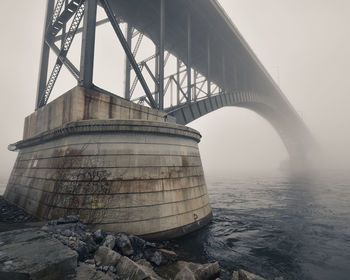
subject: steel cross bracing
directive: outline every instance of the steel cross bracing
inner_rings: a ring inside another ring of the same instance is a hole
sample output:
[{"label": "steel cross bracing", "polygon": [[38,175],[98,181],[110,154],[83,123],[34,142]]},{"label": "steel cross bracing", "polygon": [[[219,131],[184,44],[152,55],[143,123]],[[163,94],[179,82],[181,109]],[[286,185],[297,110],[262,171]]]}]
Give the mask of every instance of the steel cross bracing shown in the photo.
[{"label": "steel cross bracing", "polygon": [[[81,1],[75,6],[74,4],[75,10],[75,14],[73,20],[69,29],[63,40],[62,47],[58,54],[57,60],[55,65],[53,69],[44,92],[39,100],[39,107],[44,106],[47,102],[62,67],[66,59],[67,54],[70,48],[79,25],[83,16],[85,7],[83,3],[85,1]],[[51,31],[52,26],[51,25],[47,31]],[[47,44],[52,44],[49,40]],[[57,21],[61,19],[60,18],[55,20]],[[55,25],[55,21],[53,25]],[[57,30],[56,28],[53,29]]]},{"label": "steel cross bracing", "polygon": [[[224,89],[210,82],[210,53],[208,49],[208,73],[200,73],[191,67],[192,55],[190,50],[186,61],[177,60],[177,69],[175,73],[165,75],[165,69],[172,52],[172,49],[165,50],[163,41],[165,34],[164,26],[166,19],[164,14],[165,0],[160,0],[160,16],[159,21],[160,41],[155,43],[155,53],[147,58],[140,61],[135,61],[143,40],[147,36],[129,24],[125,36],[119,25],[121,20],[110,7],[109,0],[48,0],[46,24],[36,106],[37,109],[47,104],[49,98],[63,65],[67,68],[80,85],[93,88],[92,78],[93,70],[94,34],[96,26],[110,22],[127,56],[125,71],[126,80],[124,98],[142,104],[147,104],[153,108],[157,108],[163,110],[167,107],[178,106],[183,103],[193,102],[213,95],[223,93]],[[83,33],[83,38],[89,38],[83,41],[80,70],[66,57],[77,33]],[[55,64],[48,79],[48,61],[50,48],[57,57]],[[102,6],[107,16],[105,20],[96,21],[96,9],[98,4]],[[187,31],[188,35],[188,50],[191,46],[191,19],[188,15]],[[134,97],[138,82],[142,87],[145,94]],[[84,17],[84,13],[88,6],[93,11]],[[91,23],[80,27],[83,17],[85,22]],[[130,73],[133,69],[135,76],[132,82]],[[154,69],[150,68],[151,63],[155,65]],[[154,90],[150,90],[150,82]],[[149,77],[147,84],[145,76]],[[66,31],[67,24],[71,25]]]}]

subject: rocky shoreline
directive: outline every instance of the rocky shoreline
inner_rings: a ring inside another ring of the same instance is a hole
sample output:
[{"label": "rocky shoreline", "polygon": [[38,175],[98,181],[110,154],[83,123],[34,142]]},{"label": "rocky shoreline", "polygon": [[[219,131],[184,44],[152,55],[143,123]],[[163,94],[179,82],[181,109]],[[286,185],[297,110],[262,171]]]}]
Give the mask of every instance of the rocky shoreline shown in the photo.
[{"label": "rocky shoreline", "polygon": [[[109,233],[102,230],[90,230],[83,224],[78,216],[70,216],[51,221],[40,227],[35,219],[13,205],[6,205],[6,201],[0,198],[0,223],[9,225],[8,230],[0,233],[0,279],[8,280],[23,279],[54,279],[81,280],[85,279],[102,280],[160,280],[164,279],[187,280],[199,280],[220,279],[220,266],[218,262],[201,264],[180,260],[176,244],[167,241],[159,242],[150,242],[132,234],[122,233]],[[232,280],[260,280],[264,278],[242,270],[232,272]],[[21,225],[21,229],[12,230],[15,223]]]}]

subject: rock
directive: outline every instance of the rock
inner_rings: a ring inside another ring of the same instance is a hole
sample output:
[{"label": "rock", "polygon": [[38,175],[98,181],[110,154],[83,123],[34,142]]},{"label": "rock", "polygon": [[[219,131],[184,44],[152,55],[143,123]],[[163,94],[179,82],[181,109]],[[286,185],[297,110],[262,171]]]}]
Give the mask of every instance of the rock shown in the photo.
[{"label": "rock", "polygon": [[162,255],[165,260],[166,258],[167,264],[172,263],[176,261],[177,261],[178,257],[176,253],[173,251],[168,250],[164,249],[158,249],[158,250]]},{"label": "rock", "polygon": [[259,276],[244,270],[242,269],[237,270],[239,271],[234,271],[232,280],[265,280],[265,279]]},{"label": "rock", "polygon": [[239,280],[239,275],[238,271],[234,271],[233,274],[232,280]]},{"label": "rock", "polygon": [[157,280],[161,280],[164,278],[162,278],[154,271],[152,266],[151,263],[144,259],[139,259],[141,260],[136,261],[137,265],[141,267],[146,273],[147,274],[151,277],[151,279]]},{"label": "rock", "polygon": [[94,259],[97,266],[116,266],[116,265],[119,261],[121,259],[121,255],[107,247],[103,246],[102,246],[98,248],[95,254]]},{"label": "rock", "polygon": [[65,224],[76,223],[81,222],[80,218],[81,217],[77,215],[75,216],[68,216],[62,217],[56,220],[52,220],[48,222],[48,225],[56,225]]},{"label": "rock", "polygon": [[43,280],[50,279],[54,280],[59,279],[66,279],[68,275],[74,274],[77,263],[77,253],[62,244],[48,233],[35,229],[25,229],[23,230],[9,231],[0,234],[0,279],[4,280],[27,279]]},{"label": "rock", "polygon": [[67,229],[63,231],[62,234],[63,236],[70,237],[72,236],[72,231],[68,229]]},{"label": "rock", "polygon": [[177,260],[177,256],[175,252],[166,250],[164,249],[156,249],[150,248],[152,249],[146,249],[144,253],[147,260],[154,264],[158,266],[163,265],[167,265],[172,263],[176,261]]},{"label": "rock", "polygon": [[211,263],[198,266],[194,273],[197,279],[200,280],[211,279],[211,278],[220,274],[220,267],[218,262],[213,262],[215,263]]},{"label": "rock", "polygon": [[115,237],[112,235],[107,235],[104,241],[103,246],[105,246],[113,250],[113,249],[115,246]]},{"label": "rock", "polygon": [[[18,207],[16,205],[12,204],[5,200],[3,196],[0,196],[0,225],[2,224],[3,228],[7,231],[13,229],[18,229],[18,227],[22,227],[24,225],[16,225],[16,223],[20,223],[21,224],[26,223],[33,222],[37,223],[37,219],[35,218]],[[24,226],[29,226],[29,223]],[[40,226],[39,223],[38,226]]]},{"label": "rock", "polygon": [[210,279],[216,276],[220,273],[220,268],[218,262],[211,263],[207,264],[200,264],[188,262],[181,261],[177,262],[177,266],[181,272],[184,267],[188,267],[194,274],[197,280],[205,280]]},{"label": "rock", "polygon": [[44,231],[49,231],[49,227],[46,225],[45,225],[41,227],[41,230]]},{"label": "rock", "polygon": [[162,264],[163,260],[162,255],[159,251],[155,250],[146,250],[144,254],[145,254],[146,261],[147,260],[156,265],[159,266]]},{"label": "rock", "polygon": [[91,266],[95,266],[95,260],[93,259],[88,259],[84,261],[84,263]]},{"label": "rock", "polygon": [[84,242],[80,240],[75,240],[77,241],[70,241],[68,244],[69,247],[74,250],[78,253],[78,260],[81,261],[82,261],[88,258],[89,256],[89,250],[88,245]]},{"label": "rock", "polygon": [[148,242],[137,236],[131,235],[130,234],[129,239],[133,248],[134,252],[133,257],[132,255],[133,260],[136,260],[141,259],[145,257],[144,253],[146,249],[155,248],[156,248],[156,245],[153,243]]},{"label": "rock", "polygon": [[122,279],[135,280],[143,280],[154,279],[146,269],[131,260],[127,257],[123,256],[120,260],[116,266],[117,273],[116,271],[116,273],[118,278]]},{"label": "rock", "polygon": [[96,271],[92,266],[82,263],[80,263],[80,264],[76,271],[76,280],[113,280],[113,278],[100,271]]},{"label": "rock", "polygon": [[152,265],[151,264],[151,263],[144,259],[141,259],[135,262],[136,263],[140,266],[147,267],[151,269],[153,269]]},{"label": "rock", "polygon": [[63,240],[59,237],[72,237],[80,240],[84,242],[86,241],[87,235],[87,229],[85,225],[81,222],[79,216],[69,216],[67,217],[58,219],[58,220],[49,221],[46,225],[42,227],[42,230],[48,232],[52,233],[54,237],[60,239],[61,241]]},{"label": "rock", "polygon": [[90,255],[92,256],[95,252],[97,250],[98,246],[94,240],[92,235],[89,233],[87,233],[86,236],[85,242],[87,245],[88,250]]},{"label": "rock", "polygon": [[94,241],[98,244],[102,244],[101,243],[107,235],[105,231],[101,229],[96,230],[93,234],[93,237]]},{"label": "rock", "polygon": [[136,254],[139,251],[143,251],[146,245],[146,241],[139,237],[137,236],[131,235],[130,234],[129,239]]},{"label": "rock", "polygon": [[275,280],[284,280],[284,278],[282,277],[276,277]]},{"label": "rock", "polygon": [[186,266],[182,268],[176,275],[174,279],[175,280],[196,280],[196,278],[193,272]]},{"label": "rock", "polygon": [[116,268],[113,266],[109,266],[108,271],[110,273],[115,274],[116,272]]},{"label": "rock", "polygon": [[118,250],[125,256],[130,256],[134,254],[134,251],[130,240],[128,236],[124,233],[118,233],[115,237],[115,243]]}]

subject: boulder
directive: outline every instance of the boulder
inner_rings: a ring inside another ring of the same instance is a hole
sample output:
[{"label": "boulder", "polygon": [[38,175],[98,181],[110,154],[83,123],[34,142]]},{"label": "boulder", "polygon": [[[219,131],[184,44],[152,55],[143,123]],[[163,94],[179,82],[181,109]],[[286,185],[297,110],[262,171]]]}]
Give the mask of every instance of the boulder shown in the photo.
[{"label": "boulder", "polygon": [[182,268],[176,275],[174,279],[175,280],[196,280],[196,278],[193,272],[186,266]]},{"label": "boulder", "polygon": [[146,259],[152,263],[158,266],[163,265],[167,265],[173,263],[177,260],[177,255],[175,252],[163,249],[159,249],[149,248],[150,249],[146,249],[144,253]]},{"label": "boulder", "polygon": [[69,217],[64,217],[57,220],[54,220],[50,221],[44,226],[41,229],[46,232],[53,233],[54,237],[59,239],[59,237],[76,238],[84,242],[86,241],[87,235],[87,229],[85,225],[81,222],[79,216],[67,216]]},{"label": "boulder", "polygon": [[68,224],[81,222],[80,217],[79,215],[74,215],[76,216],[68,216],[62,217],[57,220],[55,220],[49,221],[52,223],[56,223],[57,225],[62,224]]},{"label": "boulder", "polygon": [[215,263],[211,263],[202,265],[197,265],[195,270],[193,270],[194,273],[196,277],[196,279],[201,280],[211,279],[211,278],[220,274],[220,267],[218,262],[213,262]]},{"label": "boulder", "polygon": [[95,241],[92,234],[91,233],[87,233],[86,236],[86,238],[84,242],[86,243],[89,253],[89,256],[92,256],[95,252],[97,250],[98,246]]},{"label": "boulder", "polygon": [[80,240],[76,240],[74,241],[69,241],[67,244],[69,247],[78,253],[78,261],[82,261],[88,258],[89,256],[89,249],[88,245],[84,242]]},{"label": "boulder", "polygon": [[[97,246],[90,233],[86,233],[83,237],[80,234],[79,237],[72,236],[68,236],[57,234],[53,234],[52,236],[57,239],[64,245],[70,247],[70,248],[78,253],[78,259],[79,261],[83,261],[88,258],[92,257],[98,246]],[[71,233],[74,235],[74,232]]]},{"label": "boulder", "polygon": [[163,278],[162,278],[155,272],[154,271],[152,266],[151,263],[144,259],[139,259],[141,260],[136,261],[136,264],[140,267],[145,271],[145,273],[149,275],[151,279],[156,280],[163,280]]},{"label": "boulder", "polygon": [[244,270],[242,269],[237,270],[239,271],[234,271],[232,280],[265,280],[265,279],[259,276]]},{"label": "boulder", "polygon": [[146,249],[155,248],[156,248],[156,245],[153,243],[148,242],[143,239],[139,237],[134,235],[130,235],[129,238],[130,241],[134,251],[134,253],[132,257],[133,260],[137,260],[140,259],[145,258],[145,254],[144,253]]},{"label": "boulder", "polygon": [[103,240],[104,240],[107,235],[105,231],[101,229],[96,230],[93,234],[93,238],[94,240],[97,244],[101,244]]},{"label": "boulder", "polygon": [[0,279],[5,280],[28,279],[39,280],[51,279],[49,280],[64,279],[69,275],[74,274],[77,264],[77,260],[78,254],[74,251],[67,247],[47,233],[36,229],[25,229],[0,233]]},{"label": "boulder", "polygon": [[239,280],[239,275],[238,271],[234,271],[232,276],[232,280]]},{"label": "boulder", "polygon": [[168,250],[164,249],[158,249],[158,251],[162,254],[163,258],[167,260],[167,263],[172,263],[176,261],[177,261],[178,257],[177,254],[173,251]]},{"label": "boulder", "polygon": [[122,255],[126,256],[130,256],[134,254],[134,252],[133,247],[129,238],[126,233],[118,233],[115,237],[115,243],[117,248],[121,253]]},{"label": "boulder", "polygon": [[187,267],[192,271],[195,276],[196,280],[207,280],[212,278],[220,274],[220,270],[219,263],[217,262],[206,264],[200,264],[188,262],[180,261],[178,263],[177,261],[177,266],[180,271],[185,267]]},{"label": "boulder", "polygon": [[115,242],[116,240],[114,236],[112,235],[107,235],[104,241],[103,246],[105,246],[113,250],[115,246]]},{"label": "boulder", "polygon": [[116,268],[117,272],[116,273],[118,278],[123,279],[134,280],[138,280],[151,279],[150,275],[140,266],[131,260],[127,257],[121,257],[120,261],[117,263]]},{"label": "boulder", "polygon": [[120,260],[116,266],[116,274],[118,278],[118,279],[139,280],[164,280],[154,272],[151,265],[147,261],[143,260],[139,260],[138,263],[134,262],[130,259],[127,257],[122,256]]},{"label": "boulder", "polygon": [[94,259],[96,264],[96,266],[116,266],[120,259],[121,259],[121,255],[118,253],[105,246],[100,246],[95,253]]},{"label": "boulder", "polygon": [[112,280],[114,279],[110,276],[101,271],[97,271],[91,266],[87,264],[81,263],[80,264],[76,271],[76,280]]}]

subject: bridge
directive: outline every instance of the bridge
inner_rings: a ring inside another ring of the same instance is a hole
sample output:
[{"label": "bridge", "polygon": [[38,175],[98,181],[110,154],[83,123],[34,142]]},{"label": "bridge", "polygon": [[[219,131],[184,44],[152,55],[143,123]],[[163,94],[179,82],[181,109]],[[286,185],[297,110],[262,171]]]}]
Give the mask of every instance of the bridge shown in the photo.
[{"label": "bridge", "polygon": [[[300,166],[307,162],[308,152],[313,141],[307,127],[216,0],[48,0],[35,112],[26,118],[23,139],[9,147],[20,152],[5,195],[7,199],[39,217],[45,219],[78,212],[91,226],[103,224],[108,231],[117,228],[154,238],[166,238],[181,235],[202,226],[210,220],[211,212],[197,145],[200,140],[200,134],[184,125],[209,113],[226,106],[245,107],[264,117],[277,130],[289,153],[291,162]],[[126,55],[125,70],[125,89],[123,94],[112,93],[93,83],[96,27],[105,24],[110,24]],[[76,80],[78,86],[54,101],[48,102],[61,70],[65,66]],[[69,50],[78,33],[82,33],[81,55],[79,68],[68,57]],[[154,46],[154,53],[142,60],[137,60],[137,53],[146,37]],[[49,68],[50,52],[56,54],[53,69]],[[106,17],[97,21],[97,12],[100,8]],[[166,224],[165,219],[171,220],[174,225]],[[126,26],[123,32],[122,24]]]}]

